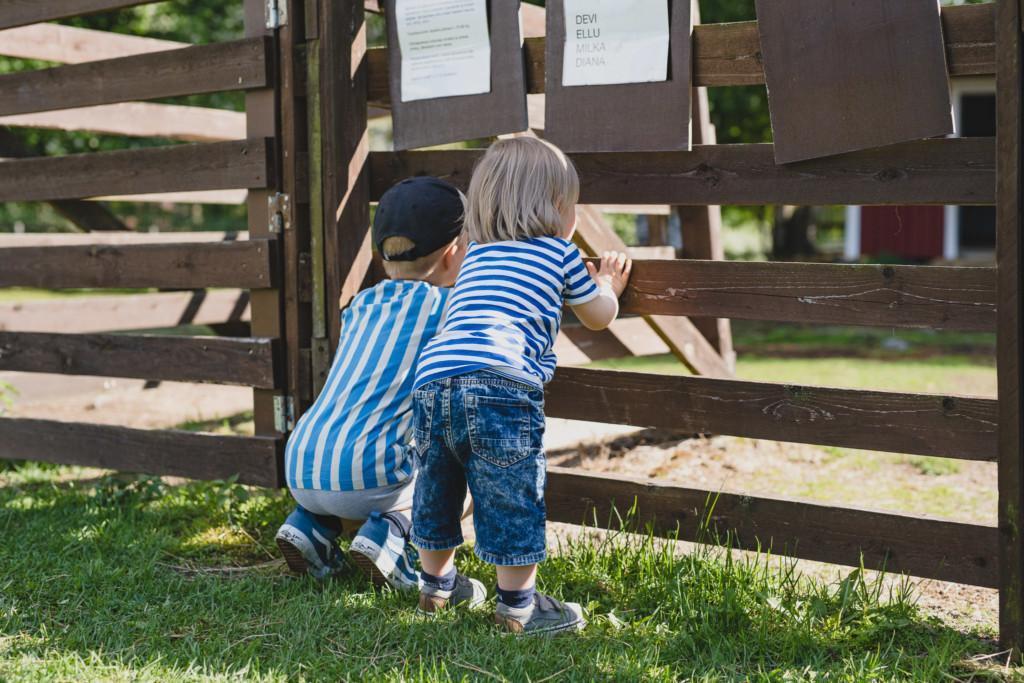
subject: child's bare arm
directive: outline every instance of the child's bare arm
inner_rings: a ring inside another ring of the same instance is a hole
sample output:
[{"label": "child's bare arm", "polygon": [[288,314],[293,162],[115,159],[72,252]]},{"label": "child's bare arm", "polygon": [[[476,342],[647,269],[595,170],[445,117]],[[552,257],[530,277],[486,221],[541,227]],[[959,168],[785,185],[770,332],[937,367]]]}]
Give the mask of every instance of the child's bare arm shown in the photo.
[{"label": "child's bare arm", "polygon": [[624,290],[630,275],[632,263],[625,253],[613,252],[604,252],[599,268],[588,262],[586,267],[600,288],[599,296],[583,304],[572,306],[573,311],[582,324],[590,330],[603,330],[617,317],[619,309],[618,300]]}]

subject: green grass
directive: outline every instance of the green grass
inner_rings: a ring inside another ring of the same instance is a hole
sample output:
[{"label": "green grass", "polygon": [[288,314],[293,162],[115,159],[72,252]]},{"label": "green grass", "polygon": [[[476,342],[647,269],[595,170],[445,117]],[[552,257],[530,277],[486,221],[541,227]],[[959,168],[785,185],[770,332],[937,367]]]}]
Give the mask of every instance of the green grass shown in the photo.
[{"label": "green grass", "polygon": [[[866,358],[769,358],[745,354],[738,357],[737,376],[742,379],[768,382],[885,390],[905,392],[950,393],[969,395],[994,396],[996,392],[996,376],[994,364],[974,356],[939,356],[923,359],[885,360]],[[607,360],[594,363],[593,367],[661,374],[686,374],[686,369],[672,355],[661,355]]]},{"label": "green grass", "polygon": [[[407,681],[476,680],[542,681],[643,680],[796,681],[946,680],[980,674],[994,681],[998,670],[980,670],[970,657],[996,651],[987,634],[963,634],[921,615],[905,582],[890,590],[856,570],[836,584],[800,577],[791,563],[745,554],[731,555],[705,547],[683,554],[672,545],[638,535],[612,534],[601,541],[583,539],[567,542],[541,569],[542,589],[586,604],[592,620],[584,635],[547,640],[519,640],[494,631],[485,613],[455,612],[433,623],[417,620],[409,596],[371,590],[359,576],[349,575],[325,584],[285,575],[272,546],[272,534],[291,506],[287,495],[223,483],[171,485],[159,479],[103,476],[94,470],[23,465],[0,474],[0,680],[20,681],[337,680]],[[463,551],[459,561],[464,570],[492,585],[493,571]]]},{"label": "green grass", "polygon": [[994,333],[944,331],[844,326],[805,325],[752,321],[732,321],[734,343],[742,354],[758,355],[761,349],[778,345],[801,347],[804,352],[811,354],[825,350],[833,352],[844,351],[860,354],[871,351],[884,352],[886,343],[894,342],[907,344],[908,351],[919,350],[933,354],[954,351],[968,351],[979,354],[995,355],[996,338]]}]

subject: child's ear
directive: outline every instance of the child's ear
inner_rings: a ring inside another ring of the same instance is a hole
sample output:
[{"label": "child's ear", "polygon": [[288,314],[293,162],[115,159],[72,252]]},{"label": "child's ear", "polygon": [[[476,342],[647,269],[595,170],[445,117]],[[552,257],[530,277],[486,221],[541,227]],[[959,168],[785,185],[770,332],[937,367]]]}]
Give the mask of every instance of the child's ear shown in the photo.
[{"label": "child's ear", "polygon": [[461,246],[459,240],[454,240],[446,251],[444,255],[445,264],[446,268],[451,267],[452,263],[460,252]]}]

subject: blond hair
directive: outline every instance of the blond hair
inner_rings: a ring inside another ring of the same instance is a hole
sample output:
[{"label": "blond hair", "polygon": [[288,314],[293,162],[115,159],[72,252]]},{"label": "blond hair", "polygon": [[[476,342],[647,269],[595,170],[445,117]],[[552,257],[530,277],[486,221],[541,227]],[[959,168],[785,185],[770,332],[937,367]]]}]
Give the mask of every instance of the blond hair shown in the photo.
[{"label": "blond hair", "polygon": [[403,254],[415,248],[415,243],[409,238],[402,236],[393,236],[385,239],[381,246],[382,256],[386,257],[383,263],[384,269],[390,279],[399,279],[416,280],[428,277],[433,270],[447,246],[432,253],[411,261],[390,261],[386,258]]},{"label": "blond hair", "polygon": [[562,213],[576,204],[579,193],[578,175],[571,161],[555,146],[536,138],[518,137],[498,141],[491,145],[474,170],[469,187],[465,229],[470,239],[479,243],[522,240],[544,236],[560,236],[567,226],[563,225]]}]

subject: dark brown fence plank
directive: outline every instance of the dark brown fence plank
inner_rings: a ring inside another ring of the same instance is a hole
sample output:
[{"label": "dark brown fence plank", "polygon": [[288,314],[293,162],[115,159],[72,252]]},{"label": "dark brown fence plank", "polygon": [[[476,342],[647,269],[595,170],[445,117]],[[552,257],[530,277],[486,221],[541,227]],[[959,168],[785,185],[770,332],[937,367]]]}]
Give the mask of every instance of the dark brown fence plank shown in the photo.
[{"label": "dark brown fence plank", "polygon": [[[695,146],[692,152],[638,153],[596,153],[571,155],[581,178],[581,202],[588,204],[676,204],[680,205],[739,204],[786,204],[809,205],[848,204],[992,204],[995,196],[995,146],[991,138],[959,138],[922,141],[781,166],[775,164],[772,145],[760,144]],[[408,176],[430,174],[445,178],[464,189],[482,150],[442,150],[411,152],[370,152],[372,199],[376,201],[387,188]]]},{"label": "dark brown fence plank", "polygon": [[88,335],[12,332],[0,332],[0,370],[109,377],[123,377],[157,380],[230,384],[273,389],[274,381],[272,340],[263,338],[178,337],[143,335]]},{"label": "dark brown fence plank", "polygon": [[0,29],[9,28],[24,25],[119,9],[153,2],[156,0],[5,0],[0,13]]},{"label": "dark brown fence plank", "polygon": [[270,487],[280,486],[282,482],[278,468],[279,440],[271,437],[243,437],[212,435],[177,431],[140,430],[113,426],[31,419],[0,418],[0,459],[25,459],[160,475],[182,476],[197,479],[226,479],[236,475],[241,483]]},{"label": "dark brown fence plank", "polygon": [[0,201],[46,201],[56,199],[74,199],[100,196],[243,188],[260,188],[268,186],[272,180],[271,147],[264,138],[236,141],[168,146],[164,147],[5,161],[0,172]]},{"label": "dark brown fence plank", "polygon": [[622,301],[622,311],[632,313],[834,324],[975,331],[994,331],[996,326],[996,280],[994,268],[814,264],[770,262],[736,262],[693,260],[635,261],[630,281]]},{"label": "dark brown fence plank", "polygon": [[617,527],[613,509],[624,515],[636,503],[636,523],[650,524],[657,535],[673,537],[678,526],[680,540],[715,542],[715,533],[722,542],[731,533],[729,540],[734,547],[858,567],[863,556],[864,566],[941,580],[991,587],[996,585],[998,530],[994,527],[857,509],[847,509],[806,502],[754,497],[732,493],[716,493],[649,481],[604,475],[582,474],[566,468],[548,468],[547,515],[551,521]]},{"label": "dark brown fence plank", "polygon": [[266,57],[271,44],[266,38],[251,38],[231,42],[202,45],[132,56],[8,74],[0,76],[0,116],[92,106],[120,102],[264,87],[269,81],[269,61]]},{"label": "dark brown fence plank", "polygon": [[255,289],[273,286],[274,273],[271,240],[251,240],[237,243],[216,243],[6,248],[0,250],[0,287],[22,286],[52,289],[75,288],[148,288],[190,289],[206,287],[232,287]]},{"label": "dark brown fence plank", "polygon": [[997,401],[988,399],[953,396],[907,394],[753,382],[561,367],[547,390],[547,414],[553,417],[687,431],[697,434],[718,434],[972,460],[992,461],[996,459]]},{"label": "dark brown fence plank", "polygon": [[[693,85],[698,86],[730,86],[763,84],[764,76],[757,22],[750,21],[733,23],[699,25],[694,27],[693,44]],[[948,66],[951,76],[995,74],[994,2],[979,5],[942,8]],[[390,99],[388,88],[388,62],[386,49],[378,48],[367,51],[369,75],[368,97],[371,105],[388,106]],[[525,42],[525,51],[528,93],[544,93],[545,73],[545,38],[528,38]]]},{"label": "dark brown fence plank", "polygon": [[0,302],[0,331],[14,331],[84,333],[165,328],[188,324],[195,325],[213,325],[245,322],[250,319],[249,292],[242,290],[223,290],[211,291],[199,290],[191,292],[169,292],[123,295],[110,295],[4,302]]},{"label": "dark brown fence plank", "polygon": [[997,338],[999,412],[998,521],[1002,533],[1000,540],[1000,639],[1003,647],[1012,648],[1018,661],[1024,648],[1024,499],[1024,393],[1021,386],[1024,381],[1024,299],[1021,292],[1024,257],[1024,67],[1024,3],[1013,0],[1002,0],[999,4],[998,24],[999,48],[996,96],[998,148],[997,262],[1000,317]]}]

